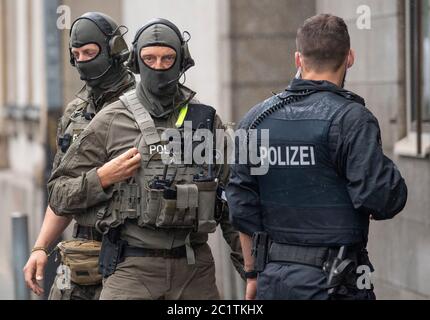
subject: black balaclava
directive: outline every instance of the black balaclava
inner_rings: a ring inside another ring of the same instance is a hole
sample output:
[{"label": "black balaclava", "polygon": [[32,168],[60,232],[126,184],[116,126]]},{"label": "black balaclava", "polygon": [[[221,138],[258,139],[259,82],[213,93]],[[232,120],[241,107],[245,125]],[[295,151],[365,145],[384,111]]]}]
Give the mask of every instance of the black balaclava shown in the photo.
[{"label": "black balaclava", "polygon": [[[103,30],[103,26],[99,26],[89,19],[85,18],[86,13],[74,22],[70,35],[70,49],[73,47],[78,48],[91,43],[96,44],[100,50],[96,57],[88,61],[81,62],[75,61],[75,65],[80,75],[81,80],[85,81],[93,97],[97,99],[104,92],[113,88],[117,84],[122,82],[128,74],[125,66],[121,63],[116,63],[109,53],[109,40],[111,39],[108,30]],[[111,17],[101,13],[94,13],[103,17],[111,26],[117,35],[121,35],[118,29],[118,26]]]},{"label": "black balaclava", "polygon": [[[173,111],[175,107],[176,99],[179,99],[178,85],[181,74],[181,63],[183,58],[181,53],[182,41],[178,36],[176,32],[169,27],[163,24],[154,24],[143,31],[137,41],[137,56],[141,79],[136,91],[139,99],[148,109],[151,114],[156,117],[164,117]],[[176,60],[172,67],[166,70],[156,70],[149,67],[143,62],[140,56],[140,52],[143,47],[148,47],[150,46],[166,46],[175,50],[176,54]]]}]

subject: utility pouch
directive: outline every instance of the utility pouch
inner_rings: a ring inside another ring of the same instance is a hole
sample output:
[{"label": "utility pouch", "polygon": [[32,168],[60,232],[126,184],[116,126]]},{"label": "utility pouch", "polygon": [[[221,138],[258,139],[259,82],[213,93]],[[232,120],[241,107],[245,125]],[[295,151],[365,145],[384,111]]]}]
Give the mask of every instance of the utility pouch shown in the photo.
[{"label": "utility pouch", "polygon": [[116,228],[124,223],[126,219],[137,219],[141,214],[141,206],[140,202],[141,196],[141,190],[139,185],[134,182],[122,182],[115,185],[113,198],[109,207],[102,207],[97,214],[97,220],[95,224],[96,229],[101,233],[105,234],[110,229]]},{"label": "utility pouch", "polygon": [[216,231],[217,221],[216,223],[215,215],[216,199],[217,195],[218,183],[217,181],[207,181],[205,182],[195,182],[198,188],[198,227],[197,231],[201,233],[212,233]]},{"label": "utility pouch", "polygon": [[114,273],[118,264],[122,262],[123,256],[123,251],[128,242],[119,239],[120,230],[118,228],[114,229],[110,229],[108,233],[103,236],[99,262],[99,270],[104,279],[108,277]]},{"label": "utility pouch", "polygon": [[254,270],[257,272],[263,272],[267,263],[268,257],[268,253],[270,244],[270,240],[268,235],[267,232],[257,232],[253,234],[253,239],[252,256],[254,256],[255,260]]},{"label": "utility pouch", "polygon": [[146,208],[140,217],[138,222],[139,226],[156,226],[157,216],[159,215],[161,208],[164,189],[156,189],[146,188]]},{"label": "utility pouch", "polygon": [[131,219],[135,219],[139,216],[140,212],[140,201],[141,193],[139,185],[136,183],[122,183],[119,188],[119,192],[120,203],[119,207],[121,219],[125,220],[126,218]]},{"label": "utility pouch", "polygon": [[90,240],[85,241],[79,240],[72,240],[60,242],[57,246],[60,252],[62,264],[66,266],[70,269],[71,281],[79,285],[93,285],[101,283],[102,276],[99,272],[98,268],[98,264],[101,246],[101,242]]},{"label": "utility pouch", "polygon": [[174,190],[172,193],[171,189],[165,189],[162,196],[161,201],[160,213],[157,218],[156,226],[160,228],[182,228],[186,229],[195,228],[197,215],[198,201],[198,189],[196,184],[184,184],[182,185],[176,185],[176,200],[174,197]]}]

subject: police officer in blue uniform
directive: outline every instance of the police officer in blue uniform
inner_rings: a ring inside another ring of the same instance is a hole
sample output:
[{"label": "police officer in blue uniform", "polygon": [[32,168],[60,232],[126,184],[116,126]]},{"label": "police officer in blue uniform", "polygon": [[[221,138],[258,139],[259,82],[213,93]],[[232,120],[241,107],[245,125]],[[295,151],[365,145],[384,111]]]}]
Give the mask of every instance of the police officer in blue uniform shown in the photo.
[{"label": "police officer in blue uniform", "polygon": [[258,152],[261,167],[265,162],[269,171],[263,175],[252,174],[252,164],[235,164],[231,166],[231,175],[227,195],[233,225],[240,231],[248,279],[246,293],[246,299],[375,299],[373,288],[366,277],[373,269],[366,250],[370,220],[390,220],[404,208],[407,198],[407,186],[395,164],[383,154],[378,121],[366,107],[363,98],[343,88],[347,70],[354,64],[354,53],[350,48],[350,39],[346,24],[341,18],[330,15],[318,15],[307,20],[297,33],[297,50],[295,58],[299,73],[285,91],[255,106],[239,124],[240,129],[253,130],[261,134],[263,129],[269,129],[269,142],[266,146],[259,139]]}]

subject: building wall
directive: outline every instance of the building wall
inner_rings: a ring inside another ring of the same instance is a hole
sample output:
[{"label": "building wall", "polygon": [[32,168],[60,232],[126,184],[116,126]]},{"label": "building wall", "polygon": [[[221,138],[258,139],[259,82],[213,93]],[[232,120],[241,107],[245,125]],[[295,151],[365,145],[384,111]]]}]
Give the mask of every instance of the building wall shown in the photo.
[{"label": "building wall", "polygon": [[315,0],[231,0],[230,4],[231,16],[230,20],[231,30],[230,34],[231,48],[231,68],[232,112],[233,118],[236,122],[254,105],[271,96],[273,92],[279,92],[287,87],[296,72],[294,62],[295,42],[296,32],[299,26],[303,23],[304,19],[313,15],[315,11]]},{"label": "building wall", "polygon": [[[406,94],[405,49],[405,30],[404,1],[382,0],[353,0],[349,1],[333,0],[317,0],[317,12],[335,14],[344,18],[348,25],[353,47],[356,52],[356,64],[348,73],[347,88],[365,97],[368,107],[378,119],[381,127],[384,151],[395,161],[406,180],[409,188],[409,196],[408,203],[404,211],[392,221],[380,222],[372,222],[369,240],[369,251],[376,270],[374,277],[377,296],[381,299],[411,299],[430,298],[430,275],[428,271],[430,263],[430,204],[428,195],[430,194],[430,163],[428,159],[423,160],[393,156],[394,143],[404,137],[406,124]],[[357,28],[357,8],[361,5],[368,5],[371,10],[371,30],[361,30]]]},{"label": "building wall", "polygon": [[[6,99],[6,93],[8,88],[7,84],[6,71],[6,63],[7,59],[6,50],[6,46],[1,46],[0,51],[0,114],[4,113],[4,107]],[[0,117],[0,169],[8,166],[8,158],[6,153],[7,147],[7,142],[4,117]],[[6,19],[0,19],[0,43],[4,43],[7,36],[6,27]],[[6,2],[2,0],[0,3],[0,16],[6,16]]]},{"label": "building wall", "polygon": [[[44,156],[39,118],[43,101],[42,97],[44,74],[41,70],[42,47],[31,43],[40,41],[43,33],[41,16],[42,8],[42,0],[21,0],[17,1],[1,0],[2,16],[2,23],[6,29],[2,31],[3,43],[9,43],[2,50],[3,59],[7,62],[1,69],[0,85],[3,89],[0,111],[2,111],[3,137],[8,142],[1,147],[2,157],[7,157],[0,169],[0,223],[1,227],[0,240],[0,256],[4,257],[0,262],[0,299],[14,299],[12,264],[14,257],[12,250],[11,215],[15,212],[28,213],[29,231],[30,236],[33,240],[40,226],[41,217],[42,171],[44,167]],[[36,117],[30,121],[24,117],[29,109],[34,109]],[[10,111],[15,112],[15,116],[7,116]]]}]

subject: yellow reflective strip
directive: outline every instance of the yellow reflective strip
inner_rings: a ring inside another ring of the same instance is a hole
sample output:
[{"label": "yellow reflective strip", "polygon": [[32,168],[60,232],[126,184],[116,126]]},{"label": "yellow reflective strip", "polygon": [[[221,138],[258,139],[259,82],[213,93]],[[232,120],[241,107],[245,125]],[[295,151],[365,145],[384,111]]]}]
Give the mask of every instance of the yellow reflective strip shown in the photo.
[{"label": "yellow reflective strip", "polygon": [[178,129],[179,128],[183,125],[188,109],[188,105],[186,105],[181,108],[177,121],[175,125]]}]

